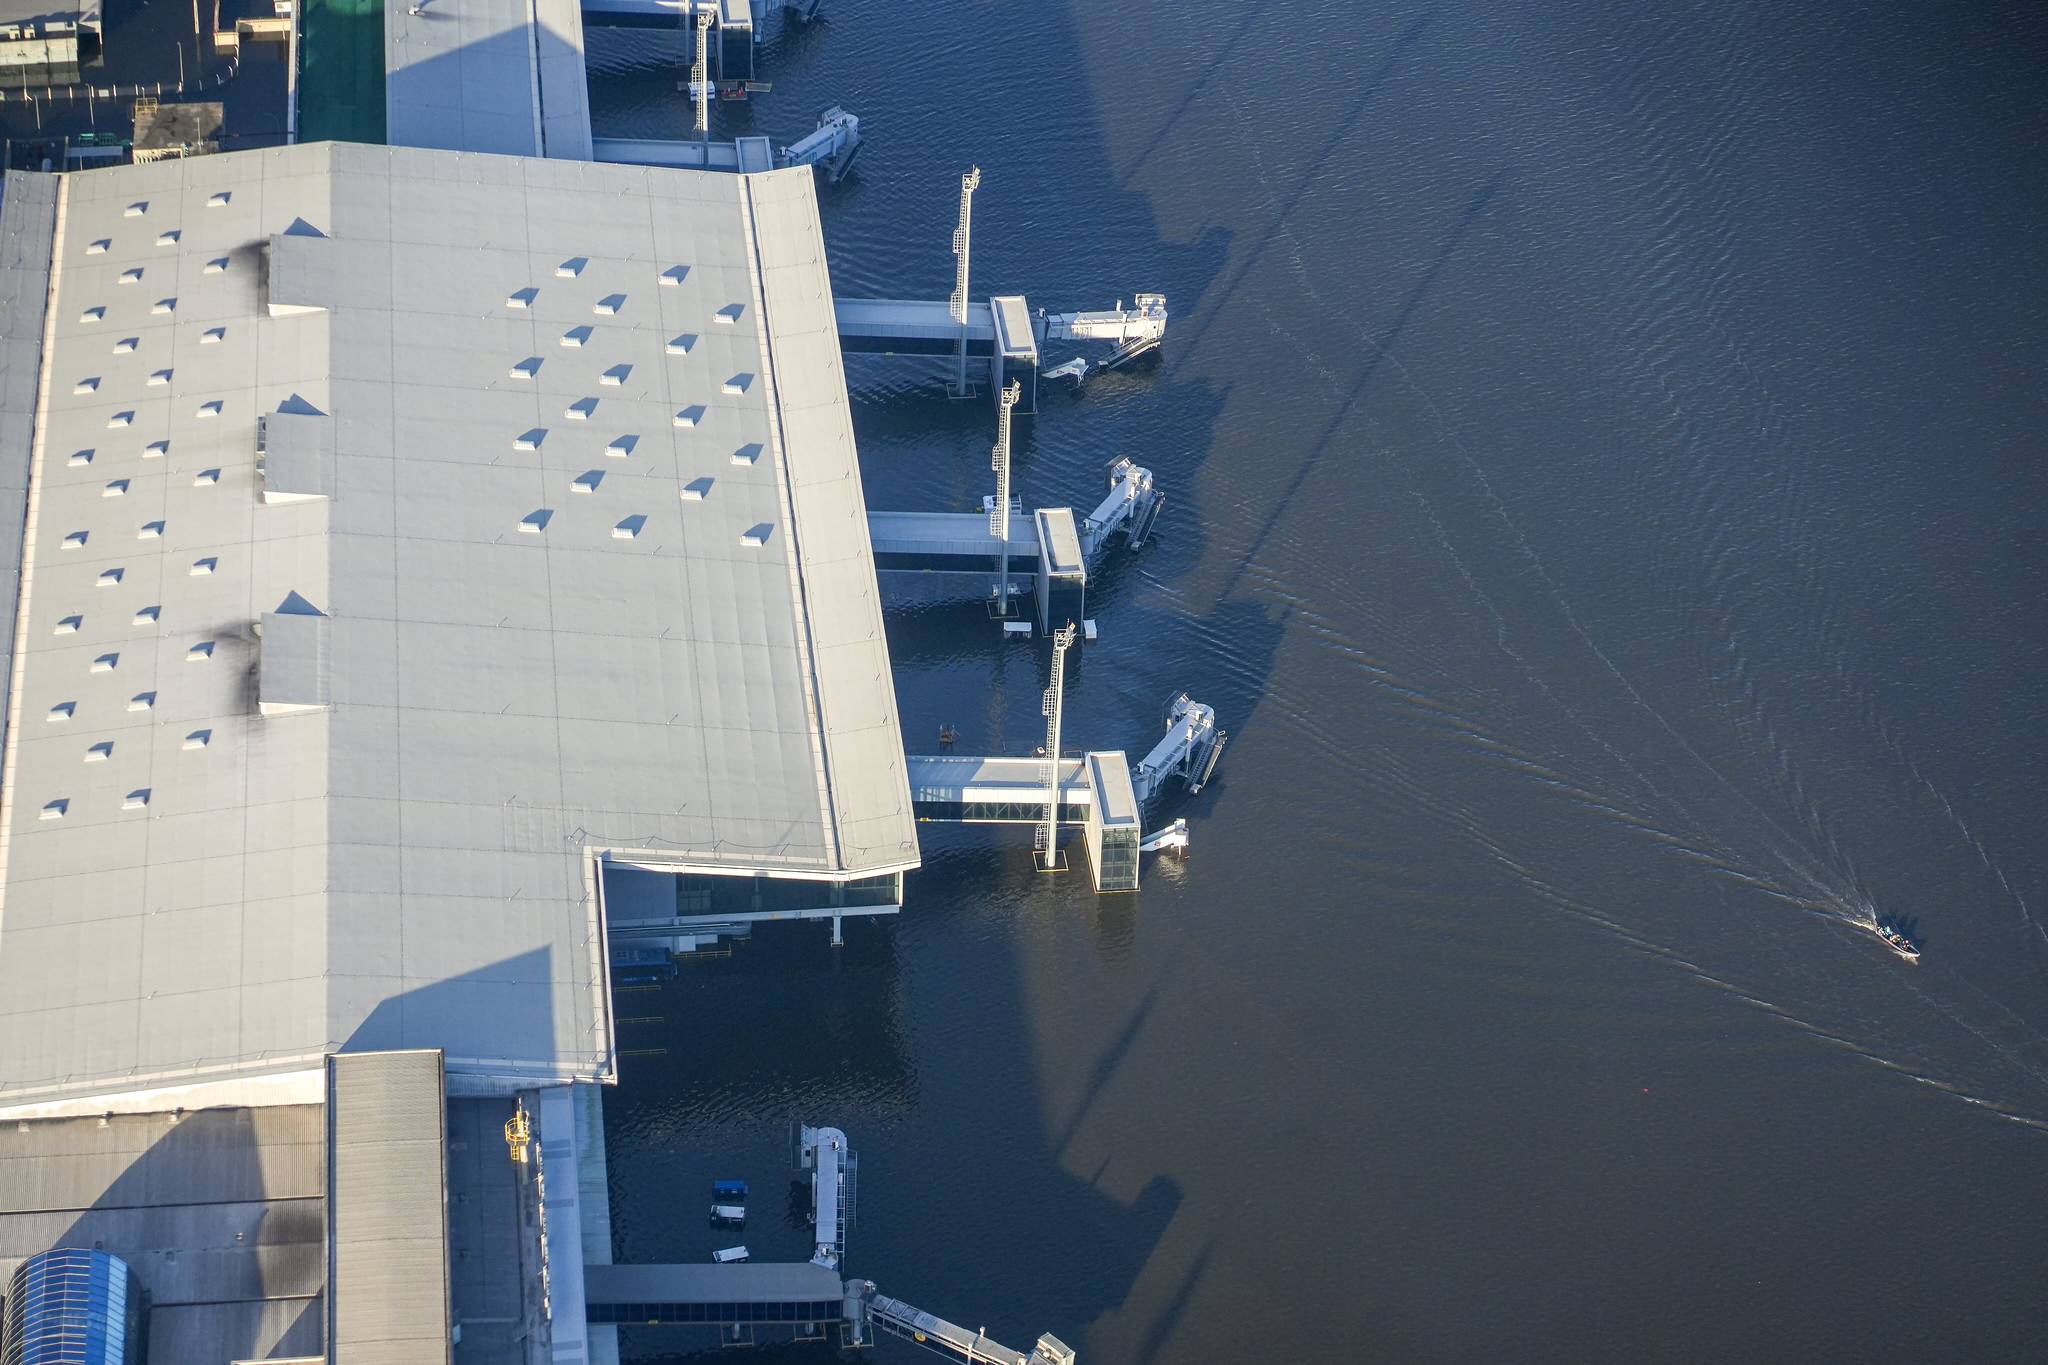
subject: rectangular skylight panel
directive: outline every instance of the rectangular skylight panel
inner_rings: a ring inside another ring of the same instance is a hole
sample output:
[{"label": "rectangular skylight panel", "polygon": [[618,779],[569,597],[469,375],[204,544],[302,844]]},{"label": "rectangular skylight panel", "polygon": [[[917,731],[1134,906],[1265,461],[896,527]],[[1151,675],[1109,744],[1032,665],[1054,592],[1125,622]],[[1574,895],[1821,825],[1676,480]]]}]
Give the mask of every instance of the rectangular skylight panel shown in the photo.
[{"label": "rectangular skylight panel", "polygon": [[584,257],[574,257],[564,261],[555,269],[556,277],[573,278],[579,276],[587,266],[589,260]]},{"label": "rectangular skylight panel", "polygon": [[566,347],[579,348],[586,344],[593,331],[592,326],[583,325],[571,329],[560,338],[560,345]]},{"label": "rectangular skylight panel", "polygon": [[704,416],[706,410],[703,405],[692,405],[677,412],[672,420],[675,427],[690,428],[697,426]]},{"label": "rectangular skylight panel", "polygon": [[613,366],[606,370],[600,377],[600,384],[607,386],[620,386],[630,375],[632,367],[630,364],[622,363]]},{"label": "rectangular skylight panel", "polygon": [[150,691],[137,694],[131,699],[126,709],[131,712],[139,712],[148,711],[153,708],[157,693]]},{"label": "rectangular skylight panel", "polygon": [[509,372],[509,377],[519,379],[534,379],[542,365],[541,357],[529,357],[512,366]]},{"label": "rectangular skylight panel", "polygon": [[111,246],[111,238],[102,238],[89,242],[85,249],[85,255],[92,255],[105,254]]},{"label": "rectangular skylight panel", "polygon": [[151,790],[147,788],[133,790],[122,799],[121,810],[139,810],[144,809],[149,805]]},{"label": "rectangular skylight panel", "polygon": [[201,559],[194,561],[190,569],[190,576],[204,576],[212,574],[217,568],[218,561],[216,557],[206,557]]},{"label": "rectangular skylight panel", "polygon": [[97,390],[101,382],[99,377],[88,377],[77,381],[74,385],[74,395],[90,394]]},{"label": "rectangular skylight panel", "polygon": [[229,266],[230,258],[224,256],[208,260],[202,268],[202,274],[217,274],[224,273]]},{"label": "rectangular skylight panel", "polygon": [[79,318],[79,323],[95,323],[102,320],[106,311],[104,306],[94,306],[83,310]]},{"label": "rectangular skylight panel", "polygon": [[630,455],[637,445],[639,438],[636,434],[626,434],[615,438],[606,446],[605,455],[613,457],[625,457]]},{"label": "rectangular skylight panel", "polygon": [[140,283],[144,276],[144,269],[140,267],[132,267],[122,271],[119,277],[119,283],[124,284]]},{"label": "rectangular skylight panel", "polygon": [[772,534],[772,524],[760,523],[743,532],[739,542],[746,547],[761,547],[767,544]]},{"label": "rectangular skylight panel", "polygon": [[553,514],[552,509],[537,509],[521,520],[518,528],[520,532],[537,534],[544,531]]},{"label": "rectangular skylight panel", "polygon": [[160,619],[161,607],[156,605],[152,605],[141,608],[134,614],[131,624],[137,626],[153,625]]},{"label": "rectangular skylight panel", "polygon": [[227,191],[213,193],[207,200],[207,208],[227,206],[231,199],[231,192]]},{"label": "rectangular skylight panel", "polygon": [[180,747],[185,750],[194,750],[206,748],[210,742],[212,733],[210,729],[201,729],[187,734]]},{"label": "rectangular skylight panel", "polygon": [[96,452],[92,449],[83,449],[73,453],[67,460],[67,467],[80,467],[90,465]]},{"label": "rectangular skylight panel", "polygon": [[173,313],[177,305],[177,299],[173,297],[160,299],[152,305],[151,312],[156,315],[163,315]]},{"label": "rectangular skylight panel", "polygon": [[39,818],[44,820],[61,819],[68,809],[68,799],[60,798],[46,803],[41,809]]},{"label": "rectangular skylight panel", "polygon": [[708,476],[696,479],[683,486],[679,493],[682,501],[703,501],[713,486],[714,480]]},{"label": "rectangular skylight panel", "polygon": [[647,517],[643,514],[634,514],[623,519],[615,525],[611,533],[613,538],[622,539],[635,539],[644,527]]},{"label": "rectangular skylight panel", "polygon": [[94,673],[112,672],[117,666],[119,658],[118,651],[99,656],[93,660],[89,666],[89,672]]},{"label": "rectangular skylight panel", "polygon": [[592,416],[598,404],[598,400],[593,397],[584,397],[571,404],[565,411],[565,417],[570,420],[586,420]]},{"label": "rectangular skylight panel", "polygon": [[102,497],[117,497],[125,495],[128,490],[130,481],[125,478],[111,481],[103,487]]},{"label": "rectangular skylight panel", "polygon": [[200,418],[209,418],[219,416],[223,410],[224,400],[212,400],[202,404],[197,411],[196,416]]},{"label": "rectangular skylight panel", "polygon": [[170,443],[167,439],[150,442],[144,448],[142,455],[143,459],[159,458],[168,454],[170,447]]},{"label": "rectangular skylight panel", "polygon": [[83,615],[75,613],[62,618],[57,622],[53,633],[60,635],[74,633],[83,625]]},{"label": "rectangular skylight panel", "polygon": [[132,409],[115,413],[108,418],[107,425],[109,429],[124,428],[132,424],[134,416]]},{"label": "rectangular skylight panel", "polygon": [[139,338],[129,337],[117,341],[112,348],[112,354],[128,354],[134,352],[139,344]]},{"label": "rectangular skylight panel", "polygon": [[199,471],[194,477],[193,482],[194,486],[208,486],[218,484],[221,474],[221,470],[216,468]]},{"label": "rectangular skylight panel", "polygon": [[224,339],[226,329],[222,327],[214,327],[203,332],[200,338],[200,345],[217,343]]},{"label": "rectangular skylight panel", "polygon": [[675,265],[664,271],[660,277],[661,285],[669,287],[678,286],[686,277],[689,269],[688,265]]},{"label": "rectangular skylight panel", "polygon": [[527,287],[515,291],[506,298],[506,307],[523,310],[530,308],[537,296],[538,290],[533,287]]},{"label": "rectangular skylight panel", "polygon": [[763,451],[762,443],[746,443],[734,451],[730,461],[734,464],[750,466],[756,463]]},{"label": "rectangular skylight panel", "polygon": [[158,247],[167,247],[177,245],[180,239],[181,233],[177,230],[168,230],[159,234],[155,242]]},{"label": "rectangular skylight panel", "polygon": [[731,395],[738,395],[746,393],[752,385],[754,378],[752,373],[740,373],[729,378],[722,386],[722,392]]},{"label": "rectangular skylight panel", "polygon": [[214,651],[215,641],[207,640],[195,644],[188,648],[185,661],[192,662],[205,661],[211,657]]},{"label": "rectangular skylight panel", "polygon": [[605,297],[593,305],[593,312],[602,315],[609,316],[616,315],[623,307],[626,298],[625,294],[613,294]]},{"label": "rectangular skylight panel", "polygon": [[572,491],[579,493],[594,493],[601,483],[605,473],[601,470],[590,470],[578,476],[572,483]]},{"label": "rectangular skylight panel", "polygon": [[729,325],[737,323],[743,314],[745,305],[738,303],[731,303],[719,309],[715,316],[715,321],[720,324]]},{"label": "rectangular skylight panel", "polygon": [[58,722],[67,721],[74,715],[77,703],[73,701],[65,701],[54,705],[46,715],[46,722]]},{"label": "rectangular skylight panel", "polygon": [[147,381],[147,385],[164,385],[169,383],[173,375],[173,369],[166,368],[152,372]]},{"label": "rectangular skylight panel", "polygon": [[111,741],[99,741],[89,746],[83,756],[83,761],[90,763],[105,761],[110,758],[115,744]]},{"label": "rectangular skylight panel", "polygon": [[690,352],[698,340],[697,334],[684,333],[677,336],[669,341],[666,345],[666,353],[672,355],[686,354]]},{"label": "rectangular skylight panel", "polygon": [[131,204],[124,209],[124,217],[139,217],[146,213],[148,208],[148,201],[138,201]]},{"label": "rectangular skylight panel", "polygon": [[513,447],[516,451],[534,451],[540,448],[547,434],[546,429],[535,428],[527,431],[514,438]]},{"label": "rectangular skylight panel", "polygon": [[150,539],[162,537],[165,526],[165,522],[161,520],[154,520],[142,524],[137,533],[137,539]]},{"label": "rectangular skylight panel", "polygon": [[103,570],[98,576],[96,582],[98,587],[107,587],[116,586],[123,580],[125,570],[120,567],[113,567]]}]

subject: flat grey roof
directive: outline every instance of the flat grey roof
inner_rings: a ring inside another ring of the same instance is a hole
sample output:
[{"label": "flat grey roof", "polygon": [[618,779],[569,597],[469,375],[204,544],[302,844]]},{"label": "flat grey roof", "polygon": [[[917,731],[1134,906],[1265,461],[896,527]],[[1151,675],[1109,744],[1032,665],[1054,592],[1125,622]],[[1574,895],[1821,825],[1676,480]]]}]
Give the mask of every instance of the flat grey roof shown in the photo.
[{"label": "flat grey roof", "polygon": [[165,1114],[75,1118],[0,1124],[0,1282],[25,1258],[53,1247],[101,1247],[125,1259],[153,1301],[149,1328],[151,1359],[215,1361],[318,1354],[322,1346],[325,1192],[321,1105],[189,1111],[174,1122]]},{"label": "flat grey roof", "polygon": [[392,145],[587,160],[592,153],[581,9],[578,0],[431,0],[423,5],[384,4],[387,141]]},{"label": "flat grey roof", "polygon": [[[815,877],[872,875],[916,865],[915,833],[814,193],[808,169],[749,177],[343,144],[316,144],[81,172],[62,178],[54,317],[22,580],[15,695],[0,785],[0,1109],[313,1070],[331,1050],[444,1047],[453,1094],[609,1074],[611,1049],[594,854],[628,848],[636,861]],[[332,419],[332,494],[266,502],[257,419],[279,411]],[[325,620],[307,641],[280,637],[269,668],[258,626],[296,597]],[[265,260],[279,241],[286,265],[283,299],[264,293]],[[302,708],[262,716],[259,701],[289,681]]]},{"label": "flat grey roof", "polygon": [[[981,513],[939,513],[870,511],[867,515],[871,543],[876,553],[905,553],[975,555],[995,555],[1002,546],[988,530],[988,515]],[[1011,555],[1036,558],[1040,548],[1031,522],[1022,516],[1012,516],[1007,544]]]},{"label": "flat grey roof", "polygon": [[331,1178],[327,1243],[330,1334],[326,1352],[335,1361],[446,1359],[450,1328],[447,1187],[444,1146],[447,1134],[441,1055],[433,1050],[340,1054],[328,1059],[328,1155]]}]

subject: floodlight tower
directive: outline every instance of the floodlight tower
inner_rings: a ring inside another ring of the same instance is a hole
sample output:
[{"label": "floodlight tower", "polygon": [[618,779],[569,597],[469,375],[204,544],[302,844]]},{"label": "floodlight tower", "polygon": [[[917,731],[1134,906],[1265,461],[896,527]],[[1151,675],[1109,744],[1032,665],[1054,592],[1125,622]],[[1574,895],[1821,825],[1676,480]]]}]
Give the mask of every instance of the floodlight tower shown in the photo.
[{"label": "floodlight tower", "polygon": [[999,579],[996,614],[1006,619],[1010,613],[1009,557],[1007,548],[1010,514],[1012,408],[1020,400],[1021,383],[1014,379],[999,393],[999,418],[998,439],[992,451],[992,468],[996,475],[996,489],[989,513],[989,532],[998,541]]},{"label": "floodlight tower", "polygon": [[1076,626],[1071,621],[1053,632],[1053,649],[1049,684],[1043,695],[1042,710],[1047,719],[1044,773],[1047,793],[1044,818],[1035,835],[1036,862],[1040,871],[1061,871],[1057,843],[1059,804],[1059,774],[1065,655],[1075,639]]},{"label": "floodlight tower", "polygon": [[956,256],[956,285],[951,297],[951,316],[959,325],[957,378],[953,388],[953,397],[965,397],[970,393],[967,382],[968,302],[971,212],[972,197],[980,182],[981,174],[978,165],[962,176],[959,206],[958,226],[953,237],[953,250]]}]

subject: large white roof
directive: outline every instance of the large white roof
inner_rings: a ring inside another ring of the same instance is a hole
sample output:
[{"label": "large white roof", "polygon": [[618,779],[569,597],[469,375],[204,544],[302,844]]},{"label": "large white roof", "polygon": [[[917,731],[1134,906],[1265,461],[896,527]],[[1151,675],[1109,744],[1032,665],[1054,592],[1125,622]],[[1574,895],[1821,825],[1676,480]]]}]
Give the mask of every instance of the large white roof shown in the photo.
[{"label": "large white roof", "polygon": [[[611,1055],[592,853],[629,848],[636,861],[819,877],[876,875],[916,864],[915,834],[814,193],[807,170],[743,176],[342,144],[316,144],[77,173],[63,177],[0,798],[0,1108],[298,1070],[336,1049],[444,1047],[452,1091],[607,1073]],[[259,418],[272,467],[258,470]]]}]

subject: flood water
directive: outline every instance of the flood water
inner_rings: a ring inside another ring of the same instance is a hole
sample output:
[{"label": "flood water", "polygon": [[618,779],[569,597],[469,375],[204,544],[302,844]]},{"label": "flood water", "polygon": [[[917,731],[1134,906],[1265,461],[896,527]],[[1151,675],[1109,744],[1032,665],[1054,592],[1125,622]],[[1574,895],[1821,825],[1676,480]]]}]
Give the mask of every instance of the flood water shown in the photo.
[{"label": "flood water", "polygon": [[[974,287],[1062,311],[1161,290],[1175,316],[1162,355],[1120,375],[1048,386],[1017,442],[1026,505],[1094,505],[1108,461],[1134,455],[1170,495],[1154,544],[1113,558],[1090,590],[1102,637],[1069,666],[1069,743],[1143,751],[1177,689],[1215,705],[1232,739],[1214,784],[1159,813],[1192,821],[1187,862],[1148,861],[1135,898],[1031,872],[1028,830],[929,825],[901,917],[853,925],[837,953],[819,928],[768,930],[661,990],[622,996],[623,1082],[605,1098],[619,1260],[702,1259],[725,1241],[700,1216],[711,1177],[756,1181],[755,1255],[801,1257],[806,1233],[778,1209],[790,1118],[844,1127],[863,1156],[847,1272],[1018,1348],[1051,1330],[1094,1365],[1267,1361],[2038,1360],[2048,1348],[2048,544],[2047,21],[2037,6],[1335,4],[1328,0],[1086,6],[828,2],[822,20],[763,49],[773,93],[716,111],[718,130],[794,140],[835,102],[863,117],[857,174],[820,198],[840,294],[945,298],[959,173],[978,162]],[[934,610],[889,622],[908,749],[1027,753],[1039,741],[1045,646],[1003,645],[979,611]],[[860,357],[848,367],[870,506],[968,511],[987,487],[992,405],[946,401],[932,363]],[[592,106],[599,135],[678,136],[687,127],[671,34],[592,33]],[[1900,915],[1926,949],[1911,966],[1859,926]],[[627,1333],[628,1355],[650,1359],[678,1341]]]}]

